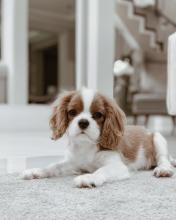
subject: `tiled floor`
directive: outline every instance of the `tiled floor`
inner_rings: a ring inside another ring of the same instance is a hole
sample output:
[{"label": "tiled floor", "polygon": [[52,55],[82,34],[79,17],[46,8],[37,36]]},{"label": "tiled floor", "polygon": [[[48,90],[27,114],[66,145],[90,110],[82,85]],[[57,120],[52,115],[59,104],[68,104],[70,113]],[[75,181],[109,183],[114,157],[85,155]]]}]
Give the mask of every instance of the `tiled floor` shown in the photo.
[{"label": "tiled floor", "polygon": [[64,154],[64,146],[68,142],[63,138],[56,142],[51,140],[49,132],[14,132],[12,133],[8,133],[0,134],[0,173],[11,172],[16,172],[21,171],[26,168],[33,167],[32,162],[36,166],[42,166],[46,165],[52,161],[52,157],[54,159]]}]

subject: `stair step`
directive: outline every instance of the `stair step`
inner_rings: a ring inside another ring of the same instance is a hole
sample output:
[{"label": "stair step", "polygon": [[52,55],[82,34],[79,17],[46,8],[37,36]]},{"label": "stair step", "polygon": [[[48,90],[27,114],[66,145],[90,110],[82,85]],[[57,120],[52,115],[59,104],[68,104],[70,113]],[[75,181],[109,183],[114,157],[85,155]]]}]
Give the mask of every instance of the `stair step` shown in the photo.
[{"label": "stair step", "polygon": [[139,43],[142,47],[147,47],[143,49],[148,49],[149,45],[152,48],[156,48],[158,47],[156,43],[155,42],[155,32],[149,31],[150,30],[145,30],[145,19],[142,17],[134,14],[133,9],[133,5],[131,5],[131,2],[119,0],[118,3],[117,9],[117,13],[123,21],[131,33]]}]

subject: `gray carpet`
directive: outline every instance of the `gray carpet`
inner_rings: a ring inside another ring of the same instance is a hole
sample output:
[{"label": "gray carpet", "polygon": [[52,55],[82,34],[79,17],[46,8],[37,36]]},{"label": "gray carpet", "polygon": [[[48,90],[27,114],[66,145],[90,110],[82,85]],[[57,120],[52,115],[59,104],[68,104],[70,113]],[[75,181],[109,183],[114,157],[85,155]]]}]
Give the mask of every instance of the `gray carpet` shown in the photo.
[{"label": "gray carpet", "polygon": [[19,179],[16,175],[6,175],[0,177],[0,220],[57,220],[61,219],[74,220],[127,220],[131,219],[136,220],[146,219],[157,220],[161,219],[168,220],[172,220],[176,218],[176,177],[158,179],[151,176],[151,170],[134,174],[130,180],[107,184],[99,188],[87,189],[78,189],[73,186],[72,177],[48,179],[27,181]]}]

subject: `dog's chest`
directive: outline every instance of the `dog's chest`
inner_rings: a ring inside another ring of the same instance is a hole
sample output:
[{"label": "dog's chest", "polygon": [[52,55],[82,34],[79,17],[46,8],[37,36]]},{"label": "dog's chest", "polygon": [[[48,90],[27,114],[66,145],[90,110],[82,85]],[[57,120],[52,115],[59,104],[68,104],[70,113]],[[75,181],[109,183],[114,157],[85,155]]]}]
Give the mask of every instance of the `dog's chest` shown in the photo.
[{"label": "dog's chest", "polygon": [[90,172],[94,169],[94,161],[97,151],[97,149],[92,147],[92,148],[87,146],[83,146],[81,147],[73,148],[71,152],[73,160],[74,160],[74,162],[79,168],[84,170]]}]

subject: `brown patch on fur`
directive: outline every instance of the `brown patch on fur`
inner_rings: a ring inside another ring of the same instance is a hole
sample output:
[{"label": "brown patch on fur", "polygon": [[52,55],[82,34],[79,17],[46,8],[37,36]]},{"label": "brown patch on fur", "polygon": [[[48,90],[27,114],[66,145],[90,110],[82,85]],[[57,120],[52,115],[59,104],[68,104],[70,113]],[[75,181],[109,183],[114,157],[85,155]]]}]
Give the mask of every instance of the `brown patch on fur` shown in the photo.
[{"label": "brown patch on fur", "polygon": [[125,130],[124,135],[121,140],[118,146],[118,149],[120,152],[124,157],[126,159],[130,162],[134,162],[137,158],[139,148],[143,147],[145,152],[146,158],[148,162],[147,168],[151,168],[150,167],[155,165],[155,151],[153,143],[153,135],[148,133],[146,129],[144,127],[140,126],[126,126]]},{"label": "brown patch on fur", "polygon": [[79,93],[74,91],[70,91],[72,92],[67,92],[62,94],[58,99],[53,109],[53,112],[51,116],[49,124],[53,132],[52,137],[52,139],[56,140],[62,136],[65,132],[67,128],[69,123],[69,122],[73,119],[68,116],[68,111],[72,109],[76,109],[78,113],[83,110],[83,104]]},{"label": "brown patch on fur", "polygon": [[137,153],[139,149],[139,147],[143,144],[140,142],[144,141],[142,139],[141,130],[142,129],[137,126],[126,126],[125,130],[124,135],[121,140],[119,144],[118,149],[122,154],[125,158],[131,162],[135,161],[136,157],[137,157]]},{"label": "brown patch on fur", "polygon": [[96,112],[100,112],[104,115],[101,118],[96,120],[98,125],[99,125],[101,132],[101,133],[100,137],[98,146],[99,144],[100,149],[106,149],[113,150],[117,149],[117,147],[122,136],[123,136],[124,130],[125,119],[126,119],[125,115],[123,112],[116,103],[108,98],[103,96],[99,94],[98,93],[95,97],[91,106],[91,112],[92,114]]},{"label": "brown patch on fur", "polygon": [[[83,104],[82,99],[80,93],[77,92],[72,98],[69,103],[67,109],[67,111],[74,110],[72,109],[76,110],[77,114],[81,113],[83,110]],[[69,116],[69,119],[72,120],[73,118]]]},{"label": "brown patch on fur", "polygon": [[106,110],[105,111],[104,101],[102,97],[103,96],[101,96],[98,94],[96,94],[91,105],[90,110],[90,111],[92,115],[97,112],[98,112],[102,113],[103,117],[96,119],[95,119],[100,128],[101,129],[102,129],[105,118]]}]

